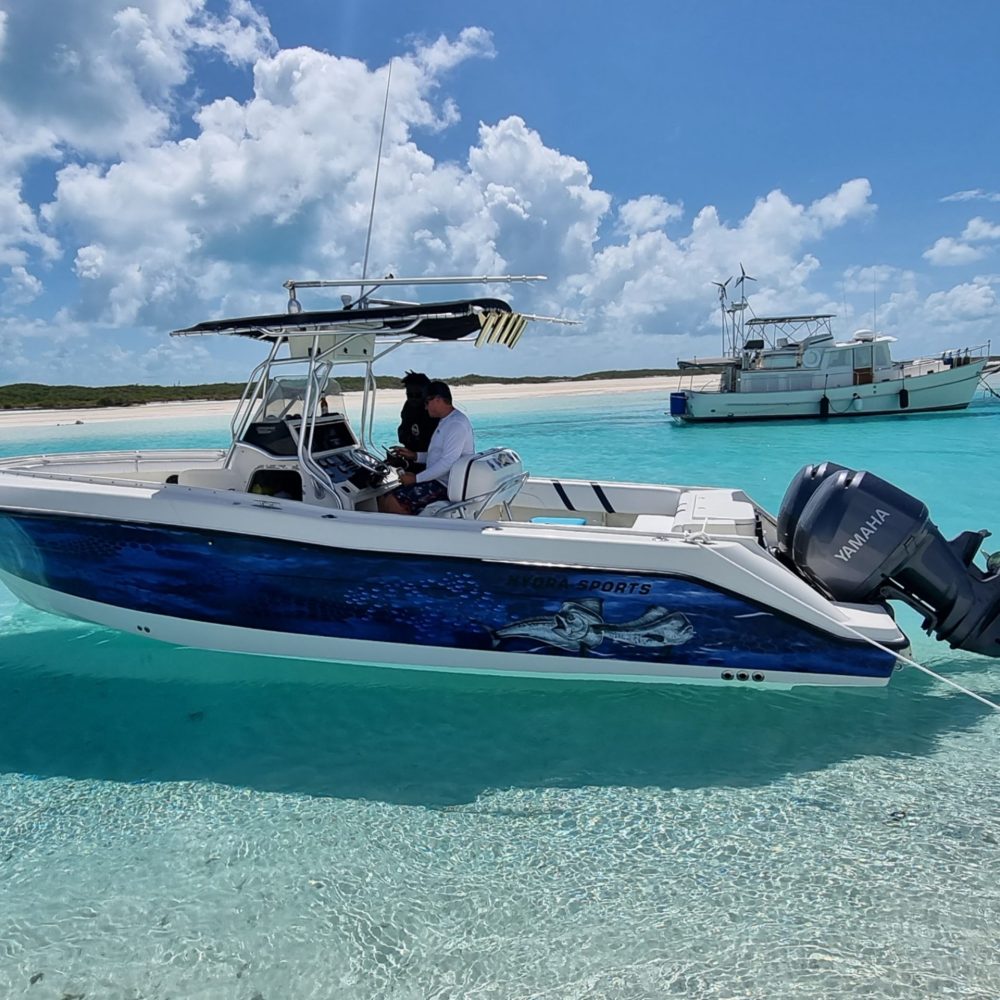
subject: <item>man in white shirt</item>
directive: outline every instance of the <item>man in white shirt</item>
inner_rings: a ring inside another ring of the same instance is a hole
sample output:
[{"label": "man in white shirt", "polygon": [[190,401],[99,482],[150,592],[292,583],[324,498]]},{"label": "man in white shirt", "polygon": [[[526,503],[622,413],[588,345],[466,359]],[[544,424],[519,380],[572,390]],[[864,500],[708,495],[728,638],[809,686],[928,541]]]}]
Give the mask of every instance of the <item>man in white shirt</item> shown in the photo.
[{"label": "man in white shirt", "polygon": [[403,514],[417,514],[432,502],[448,499],[448,479],[452,467],[461,457],[475,452],[474,432],[471,423],[465,414],[453,406],[450,388],[445,382],[431,381],[425,389],[425,404],[429,416],[438,419],[438,424],[430,441],[427,452],[415,452],[406,448],[394,449],[401,457],[426,464],[425,469],[418,473],[401,473],[399,477],[402,485],[379,499],[379,509],[383,512]]}]

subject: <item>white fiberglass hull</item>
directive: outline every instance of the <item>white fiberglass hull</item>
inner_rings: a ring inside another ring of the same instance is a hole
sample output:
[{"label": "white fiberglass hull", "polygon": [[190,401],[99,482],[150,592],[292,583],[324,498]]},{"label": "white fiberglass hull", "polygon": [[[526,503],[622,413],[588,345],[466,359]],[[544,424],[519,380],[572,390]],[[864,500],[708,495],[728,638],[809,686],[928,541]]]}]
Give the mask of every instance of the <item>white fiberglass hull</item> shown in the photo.
[{"label": "white fiberglass hull", "polygon": [[896,379],[859,385],[787,391],[748,392],[688,391],[673,394],[684,397],[683,411],[676,411],[672,398],[671,415],[683,422],[692,422],[899,415],[965,409],[973,398],[985,360],[962,366],[904,379]]},{"label": "white fiberglass hull", "polygon": [[[45,611],[172,643],[216,650],[435,670],[593,680],[718,683],[759,687],[803,684],[875,686],[886,684],[907,641],[883,607],[832,604],[771,556],[751,533],[692,542],[663,516],[652,526],[627,527],[417,518],[327,509],[232,491],[9,471],[0,469],[0,580],[25,601]],[[555,492],[576,499],[596,492],[593,483],[529,479],[522,492],[537,504]],[[620,506],[631,491],[668,497],[672,488],[603,484],[602,496]],[[703,500],[722,492],[729,507],[753,509],[729,491],[702,491]]]}]

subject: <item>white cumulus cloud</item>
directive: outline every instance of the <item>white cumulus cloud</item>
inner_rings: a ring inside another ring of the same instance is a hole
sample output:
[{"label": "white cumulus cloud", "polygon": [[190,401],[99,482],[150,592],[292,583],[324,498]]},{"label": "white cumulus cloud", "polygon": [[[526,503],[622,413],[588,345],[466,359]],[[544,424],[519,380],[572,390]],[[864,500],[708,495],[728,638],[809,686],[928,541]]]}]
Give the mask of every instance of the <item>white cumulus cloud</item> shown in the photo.
[{"label": "white cumulus cloud", "polygon": [[[221,16],[204,0],[50,0],[51,26],[28,0],[10,0],[5,53],[20,53],[0,67],[0,159],[0,273],[12,302],[39,304],[47,270],[60,264],[75,295],[50,327],[92,361],[90,379],[105,382],[112,363],[129,367],[130,378],[234,377],[210,370],[211,354],[191,354],[191,342],[162,344],[164,330],[214,315],[273,311],[284,306],[283,279],[359,275],[364,253],[389,65],[376,66],[310,48],[278,49],[266,21],[247,0],[233,0]],[[607,365],[601,345],[626,345],[627,365],[672,365],[680,352],[717,353],[718,309],[713,281],[750,272],[744,289],[760,312],[839,312],[839,302],[810,286],[823,267],[823,241],[838,228],[867,224],[877,212],[869,180],[859,177],[798,201],[777,187],[723,220],[713,204],[685,208],[668,192],[645,192],[623,203],[597,185],[586,160],[553,146],[519,114],[480,123],[468,149],[438,160],[428,136],[453,128],[463,110],[445,89],[447,74],[466,61],[497,56],[490,32],[473,26],[455,36],[416,42],[391,62],[391,85],[368,274],[547,273],[549,282],[517,291],[517,304],[531,311],[574,315],[583,328],[538,327],[532,331],[531,352],[463,360],[461,364],[505,364],[567,372]],[[911,273],[879,266],[879,326],[938,315],[944,300],[929,300]],[[193,88],[196,59],[205,51],[220,55],[245,75],[246,93],[199,95]],[[975,219],[937,255],[985,253],[995,234],[987,220]],[[41,207],[25,202],[27,168],[48,164],[54,189]],[[869,275],[858,265],[843,275],[842,288],[871,300]],[[23,340],[33,328],[4,312],[3,334]],[[62,373],[62,360],[52,355],[50,378]],[[963,314],[951,289],[952,315]]]},{"label": "white cumulus cloud", "polygon": [[1000,240],[1000,224],[990,222],[980,217],[975,217],[968,222],[961,236],[962,241],[970,242]]},{"label": "white cumulus cloud", "polygon": [[985,256],[985,251],[980,248],[974,247],[950,237],[941,237],[922,256],[931,263],[940,266],[955,266],[968,264],[981,259]]},{"label": "white cumulus cloud", "polygon": [[0,176],[0,270],[5,265],[9,267],[26,265],[30,252],[36,252],[49,261],[59,255],[58,242],[40,228],[35,214],[22,198],[20,178]]},{"label": "white cumulus cloud", "polygon": [[928,296],[926,302],[926,310],[932,320],[951,326],[955,324],[975,321],[996,317],[998,305],[996,292],[990,285],[980,282],[958,284],[945,292],[936,292]]},{"label": "white cumulus cloud", "polygon": [[4,282],[5,287],[4,302],[6,306],[17,304],[21,305],[32,301],[40,295],[42,290],[42,284],[40,280],[26,270],[23,266],[16,265],[11,268],[10,273]]},{"label": "white cumulus cloud", "polygon": [[625,233],[636,235],[654,229],[662,228],[669,222],[683,217],[683,207],[678,204],[672,204],[659,195],[645,195],[622,204],[618,211],[620,229]]},{"label": "white cumulus cloud", "polygon": [[99,156],[113,156],[163,138],[172,126],[170,103],[174,89],[187,81],[192,70],[191,57],[199,49],[215,51],[234,63],[251,63],[275,46],[266,20],[243,0],[231,2],[227,16],[219,17],[209,11],[205,0],[89,0],[85,4],[75,0],[7,0],[6,43],[0,66],[0,105],[30,131],[44,127],[60,147]]},{"label": "white cumulus cloud", "polygon": [[824,229],[835,228],[848,222],[872,215],[876,209],[870,201],[872,191],[870,183],[866,178],[856,178],[841,185],[837,191],[815,201],[809,206],[808,214],[822,225]]}]

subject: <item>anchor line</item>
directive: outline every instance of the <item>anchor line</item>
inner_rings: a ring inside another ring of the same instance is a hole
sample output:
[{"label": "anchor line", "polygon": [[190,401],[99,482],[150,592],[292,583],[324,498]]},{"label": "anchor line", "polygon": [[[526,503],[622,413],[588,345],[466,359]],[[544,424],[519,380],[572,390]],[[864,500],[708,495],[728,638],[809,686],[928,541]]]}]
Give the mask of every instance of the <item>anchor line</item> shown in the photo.
[{"label": "anchor line", "polygon": [[980,374],[979,381],[984,390],[996,398],[1000,399],[1000,394],[993,387],[989,385],[988,381]]},{"label": "anchor line", "polygon": [[[838,621],[834,617],[819,609],[814,608],[792,594],[786,594],[791,600],[812,611],[844,630],[851,633],[865,642],[886,653],[903,663],[915,668],[936,680],[954,688],[961,693],[1000,713],[1000,705],[929,668],[896,650],[890,648],[851,626]],[[766,580],[727,556],[713,545],[713,540],[702,530],[685,536],[685,540],[692,544],[700,544],[739,570],[747,573],[754,579],[768,587],[774,586]]]}]

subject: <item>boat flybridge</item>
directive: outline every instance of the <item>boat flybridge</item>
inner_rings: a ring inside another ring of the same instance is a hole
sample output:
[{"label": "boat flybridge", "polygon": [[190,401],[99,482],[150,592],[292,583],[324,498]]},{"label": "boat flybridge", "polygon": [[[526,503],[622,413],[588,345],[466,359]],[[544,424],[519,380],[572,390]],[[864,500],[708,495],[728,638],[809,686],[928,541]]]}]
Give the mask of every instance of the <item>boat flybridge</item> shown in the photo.
[{"label": "boat flybridge", "polygon": [[[43,610],[162,641],[207,649],[423,669],[595,680],[702,682],[754,688],[799,685],[884,685],[909,646],[886,602],[899,598],[923,612],[926,627],[956,648],[1000,656],[1000,574],[973,563],[986,532],[969,532],[945,542],[920,502],[870,473],[825,463],[800,471],[775,518],[739,489],[546,477],[524,469],[513,440],[464,457],[451,469],[447,499],[418,517],[379,513],[377,499],[398,481],[372,442],[376,365],[400,346],[462,340],[514,348],[529,323],[548,319],[516,312],[502,298],[471,298],[422,304],[373,298],[378,287],[433,283],[401,278],[364,282],[361,295],[335,310],[302,311],[296,292],[305,287],[348,282],[290,282],[287,313],[207,321],[175,333],[251,337],[267,350],[235,409],[230,446],[222,449],[26,456],[0,461],[0,580],[23,600]],[[365,390],[357,427],[349,420],[335,374],[350,366],[363,370]]]}]

